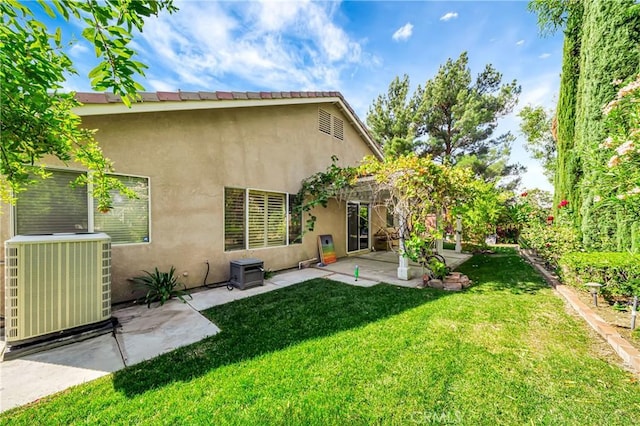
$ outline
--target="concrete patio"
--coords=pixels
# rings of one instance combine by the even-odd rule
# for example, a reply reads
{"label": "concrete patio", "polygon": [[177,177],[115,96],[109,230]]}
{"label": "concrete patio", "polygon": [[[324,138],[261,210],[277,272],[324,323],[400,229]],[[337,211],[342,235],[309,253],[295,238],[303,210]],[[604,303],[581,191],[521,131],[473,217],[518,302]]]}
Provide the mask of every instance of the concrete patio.
{"label": "concrete patio", "polygon": [[[398,259],[398,253],[393,251],[378,251],[354,255],[339,259],[338,262],[317,268],[353,278],[356,264],[359,269],[359,281],[364,280],[368,280],[376,282],[383,282],[404,287],[415,287],[422,282],[422,269],[420,265],[414,262],[409,263],[412,270],[412,280],[402,280],[397,277]],[[447,266],[454,269],[467,260],[473,255],[462,253],[457,253],[452,250],[443,250],[442,254],[446,261]],[[351,284],[356,281],[352,280],[347,283]]]}
{"label": "concrete patio", "polygon": [[[420,267],[416,265],[415,278],[409,281],[398,280],[396,276],[397,256],[394,252],[374,252],[342,258],[336,263],[327,266],[282,272],[265,281],[263,286],[251,288],[243,291],[235,289],[230,291],[225,287],[199,289],[192,292],[193,299],[187,298],[187,303],[172,300],[162,306],[149,308],[142,304],[113,309],[113,313],[120,325],[111,333],[6,361],[0,363],[0,412],[29,403],[76,385],[104,376],[116,371],[173,350],[179,347],[191,344],[218,333],[220,329],[203,316],[200,311],[236,300],[264,293],[320,277],[337,281],[347,284],[368,287],[384,282],[405,287],[414,287],[421,282]],[[455,267],[471,256],[446,251],[445,256],[448,265]],[[353,274],[355,265],[359,265],[360,275],[357,282]]]}

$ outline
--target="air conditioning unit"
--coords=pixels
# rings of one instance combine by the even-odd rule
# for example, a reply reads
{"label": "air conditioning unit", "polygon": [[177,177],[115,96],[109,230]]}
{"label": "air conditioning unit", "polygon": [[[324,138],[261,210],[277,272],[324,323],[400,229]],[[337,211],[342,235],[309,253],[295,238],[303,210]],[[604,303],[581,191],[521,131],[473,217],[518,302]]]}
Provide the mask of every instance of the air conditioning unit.
{"label": "air conditioning unit", "polygon": [[15,345],[40,340],[42,336],[50,336],[54,334],[111,319],[111,244],[109,235],[98,233],[93,234],[67,234],[32,236],[17,236],[5,242],[5,336],[7,345]]}

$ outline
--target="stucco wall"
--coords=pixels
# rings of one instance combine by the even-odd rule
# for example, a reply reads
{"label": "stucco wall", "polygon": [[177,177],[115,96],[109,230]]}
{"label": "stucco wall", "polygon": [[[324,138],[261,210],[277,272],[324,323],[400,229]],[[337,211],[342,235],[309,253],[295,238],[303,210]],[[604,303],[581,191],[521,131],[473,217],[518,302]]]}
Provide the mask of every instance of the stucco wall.
{"label": "stucco wall", "polygon": [[[345,137],[342,141],[318,131],[318,105],[304,105],[257,107],[94,116],[84,117],[85,127],[99,129],[96,137],[108,157],[113,160],[117,173],[150,177],[151,223],[150,228],[151,242],[147,244],[114,245],[112,251],[112,301],[117,302],[132,299],[132,285],[127,279],[155,267],[167,271],[173,264],[189,288],[202,286],[208,260],[211,266],[208,283],[220,282],[228,280],[230,260],[254,256],[264,260],[266,268],[276,270],[297,266],[299,261],[317,256],[316,235],[327,233],[333,235],[338,256],[346,255],[346,213],[344,203],[331,202],[327,209],[320,208],[317,212],[318,220],[315,231],[304,235],[302,244],[272,248],[224,252],[223,217],[224,186],[296,193],[302,179],[327,167],[331,162],[331,155],[336,155],[341,165],[353,165],[372,152],[338,108],[331,104],[322,104],[321,107],[344,120]],[[0,230],[3,241],[11,237],[8,214],[3,214]]]}

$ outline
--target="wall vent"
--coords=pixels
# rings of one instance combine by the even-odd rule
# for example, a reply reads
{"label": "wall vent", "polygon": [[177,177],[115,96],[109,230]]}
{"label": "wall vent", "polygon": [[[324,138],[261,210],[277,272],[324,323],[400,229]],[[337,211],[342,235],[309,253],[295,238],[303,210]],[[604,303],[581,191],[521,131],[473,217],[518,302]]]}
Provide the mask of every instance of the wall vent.
{"label": "wall vent", "polygon": [[318,109],[318,130],[328,135],[331,135],[337,139],[344,140],[344,121],[341,119],[322,109]]}
{"label": "wall vent", "polygon": [[6,342],[13,343],[107,320],[111,317],[111,248],[110,237],[105,234],[67,234],[63,235],[31,236],[17,236],[5,242],[5,287],[6,301],[5,312]]}
{"label": "wall vent", "polygon": [[335,116],[333,118],[333,136],[340,140],[344,140],[344,121],[339,118]]}
{"label": "wall vent", "polygon": [[325,110],[319,109],[318,112],[318,129],[322,132],[331,135],[331,114]]}

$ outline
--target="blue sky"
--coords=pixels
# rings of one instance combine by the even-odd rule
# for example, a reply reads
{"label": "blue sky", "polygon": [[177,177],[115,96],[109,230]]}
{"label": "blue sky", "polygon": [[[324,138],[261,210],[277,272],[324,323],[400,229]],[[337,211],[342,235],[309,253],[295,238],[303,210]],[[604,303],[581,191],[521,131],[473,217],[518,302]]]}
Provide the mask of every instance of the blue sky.
{"label": "blue sky", "polygon": [[[551,189],[538,164],[524,151],[515,113],[526,104],[554,107],[558,92],[562,45],[562,33],[543,38],[539,34],[535,15],[527,10],[527,1],[422,1],[400,2],[380,1],[310,2],[306,1],[284,2],[246,1],[236,2],[179,1],[177,13],[148,21],[142,34],[135,36],[135,47],[141,60],[150,67],[141,82],[147,90],[177,91],[220,90],[249,91],[340,90],[364,122],[370,104],[379,94],[385,93],[391,80],[397,75],[408,74],[414,87],[433,77],[447,58],[457,58],[463,50],[468,52],[472,74],[478,74],[488,62],[503,74],[503,81],[517,80],[522,86],[522,93],[514,114],[501,120],[499,132],[510,130],[519,137],[512,149],[512,160],[527,166],[528,171],[523,180],[524,187]],[[82,39],[80,26],[65,26],[66,40],[78,40],[70,44],[69,53],[75,62],[80,75],[69,79],[66,89],[89,92],[87,73],[95,63],[92,48]]]}

